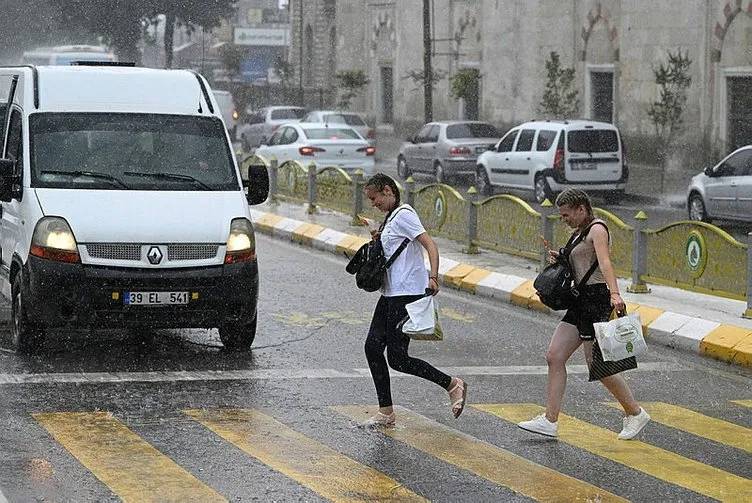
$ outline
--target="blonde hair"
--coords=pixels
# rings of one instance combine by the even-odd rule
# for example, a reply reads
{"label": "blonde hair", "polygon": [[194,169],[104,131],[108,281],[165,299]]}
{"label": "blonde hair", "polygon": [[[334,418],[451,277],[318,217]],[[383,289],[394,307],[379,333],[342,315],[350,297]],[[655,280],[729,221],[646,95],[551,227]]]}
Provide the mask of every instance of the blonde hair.
{"label": "blonde hair", "polygon": [[558,208],[564,205],[568,205],[571,207],[584,206],[589,215],[593,215],[591,200],[586,192],[580,189],[572,188],[566,189],[557,196],[555,204]]}

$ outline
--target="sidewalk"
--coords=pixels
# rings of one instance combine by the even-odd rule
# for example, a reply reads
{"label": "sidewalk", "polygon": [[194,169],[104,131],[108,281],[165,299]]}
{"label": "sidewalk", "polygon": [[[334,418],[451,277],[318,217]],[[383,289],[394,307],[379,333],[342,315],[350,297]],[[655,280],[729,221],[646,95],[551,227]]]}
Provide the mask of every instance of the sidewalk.
{"label": "sidewalk", "polygon": [[[650,294],[631,294],[626,291],[631,281],[621,278],[618,285],[630,312],[639,312],[649,342],[682,349],[746,367],[752,367],[752,320],[741,318],[747,303],[652,284]],[[463,244],[446,239],[435,238],[441,252],[440,279],[443,285],[560,317],[562,313],[552,312],[540,302],[532,287],[532,280],[536,277],[538,262],[486,250],[477,255],[469,255],[462,252]],[[350,216],[322,208],[312,215],[308,214],[304,205],[281,202],[275,205],[267,203],[250,209],[257,231],[343,256],[345,252],[351,254],[370,238],[366,228],[350,226]]]}

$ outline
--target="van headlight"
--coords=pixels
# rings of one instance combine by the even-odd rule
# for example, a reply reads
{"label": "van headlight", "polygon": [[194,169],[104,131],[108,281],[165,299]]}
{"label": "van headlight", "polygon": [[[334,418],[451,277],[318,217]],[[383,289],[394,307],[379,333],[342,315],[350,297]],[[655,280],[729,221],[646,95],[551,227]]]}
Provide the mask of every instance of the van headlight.
{"label": "van headlight", "polygon": [[44,217],[38,221],[34,230],[30,251],[31,255],[42,258],[61,262],[76,263],[80,263],[80,257],[78,252],[76,239],[69,225],[66,220],[60,217]]}
{"label": "van headlight", "polygon": [[229,264],[251,261],[256,259],[255,248],[255,237],[253,228],[251,222],[245,218],[237,218],[232,220],[230,227],[230,233],[227,241],[226,252],[224,263]]}

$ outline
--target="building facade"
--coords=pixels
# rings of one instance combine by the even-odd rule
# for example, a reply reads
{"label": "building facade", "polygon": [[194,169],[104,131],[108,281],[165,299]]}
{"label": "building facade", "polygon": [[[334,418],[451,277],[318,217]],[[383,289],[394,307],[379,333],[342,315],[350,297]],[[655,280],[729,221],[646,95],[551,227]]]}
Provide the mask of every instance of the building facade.
{"label": "building facade", "polygon": [[[659,97],[653,69],[667,60],[668,51],[680,51],[690,58],[688,98],[684,113],[684,141],[690,156],[700,152],[725,152],[738,145],[752,143],[752,0],[432,0],[433,65],[440,78],[434,89],[434,119],[457,118],[473,114],[504,127],[540,116],[539,108],[545,85],[545,63],[552,51],[559,53],[563,66],[575,68],[580,116],[615,122],[627,136],[648,138],[655,132],[647,110]],[[370,82],[352,106],[366,112],[381,124],[391,124],[400,131],[414,128],[423,118],[423,90],[412,76],[423,68],[423,34],[422,0],[329,0],[324,16],[321,0],[292,0],[293,22],[302,1],[304,71],[314,81],[325,85],[334,70],[364,70]],[[463,69],[479,70],[477,103],[466,103],[450,96],[450,78]]]}

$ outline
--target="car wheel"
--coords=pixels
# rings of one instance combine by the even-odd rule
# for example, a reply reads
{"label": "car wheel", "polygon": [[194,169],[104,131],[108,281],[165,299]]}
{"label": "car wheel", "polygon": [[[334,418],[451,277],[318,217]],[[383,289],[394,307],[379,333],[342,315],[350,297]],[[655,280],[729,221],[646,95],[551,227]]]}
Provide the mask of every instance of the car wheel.
{"label": "car wheel", "polygon": [[397,163],[397,174],[401,179],[405,180],[411,175],[411,171],[408,166],[404,157],[400,156],[399,155]]}
{"label": "car wheel", "polygon": [[482,166],[478,166],[476,173],[476,187],[479,193],[483,196],[488,196],[492,195],[492,188],[486,169]]}
{"label": "car wheel", "polygon": [[12,318],[11,331],[11,340],[12,348],[20,353],[29,354],[36,352],[40,347],[44,339],[44,330],[33,323],[29,321],[26,310],[26,300],[22,294],[21,273],[19,270],[14,279],[12,285],[12,297],[11,314]]}
{"label": "car wheel", "polygon": [[698,193],[694,193],[690,195],[688,202],[688,207],[689,219],[695,221],[710,222],[702,197]]}
{"label": "car wheel", "polygon": [[257,315],[251,323],[244,324],[242,323],[229,324],[221,326],[218,330],[221,342],[226,350],[233,351],[246,351],[250,350],[255,338],[257,327]]}
{"label": "car wheel", "polygon": [[445,175],[443,166],[438,162],[436,162],[434,166],[434,175],[436,182],[437,183],[442,184],[446,183],[446,175]]}
{"label": "car wheel", "polygon": [[547,181],[543,175],[539,174],[540,175],[536,175],[534,183],[534,190],[535,200],[539,203],[543,203],[547,199],[553,203],[553,193],[550,188]]}

